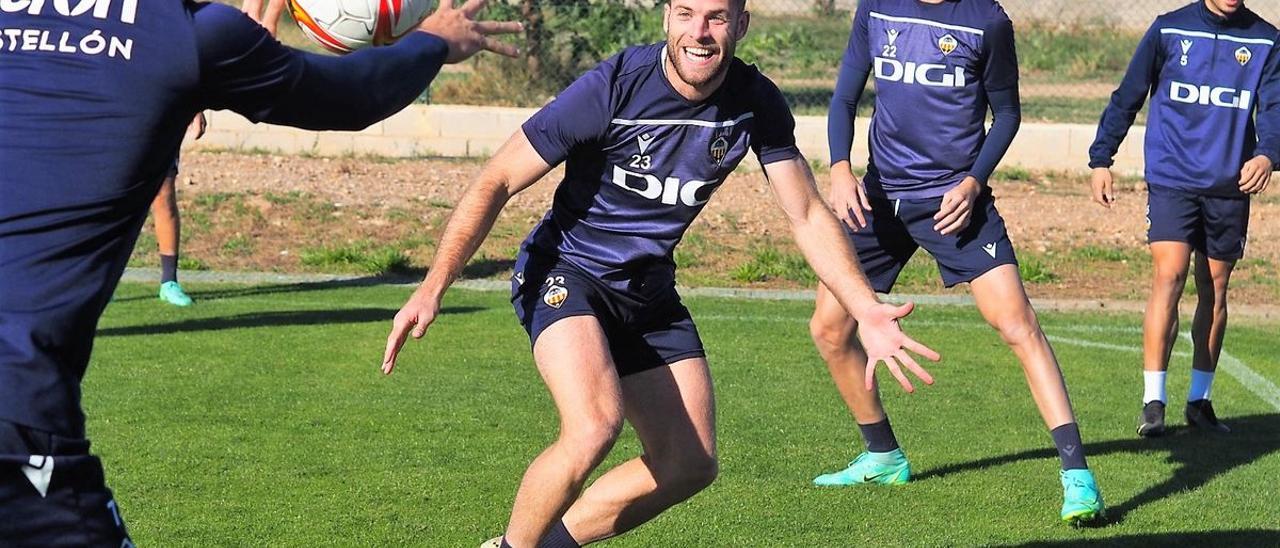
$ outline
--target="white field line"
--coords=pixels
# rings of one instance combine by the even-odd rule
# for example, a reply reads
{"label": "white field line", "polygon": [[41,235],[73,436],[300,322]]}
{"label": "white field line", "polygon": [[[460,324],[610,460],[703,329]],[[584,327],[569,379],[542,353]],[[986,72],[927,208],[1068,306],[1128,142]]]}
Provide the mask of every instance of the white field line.
{"label": "white field line", "polygon": [[[1253,394],[1280,412],[1280,388],[1241,361],[1224,350],[1220,354],[1219,367]],[[1142,329],[1134,327],[1066,324],[1049,326],[1044,328],[1051,342],[1081,347],[1141,354],[1142,350],[1140,346],[1116,344],[1055,335],[1051,332],[1110,333],[1140,333]],[[735,315],[700,315],[694,320],[805,323],[809,318]],[[971,329],[989,328],[985,323],[969,321],[906,320],[907,326],[947,327]],[[1182,358],[1191,357],[1190,352],[1176,351],[1171,355]],[[1180,338],[1191,344],[1190,333],[1183,332]]]}

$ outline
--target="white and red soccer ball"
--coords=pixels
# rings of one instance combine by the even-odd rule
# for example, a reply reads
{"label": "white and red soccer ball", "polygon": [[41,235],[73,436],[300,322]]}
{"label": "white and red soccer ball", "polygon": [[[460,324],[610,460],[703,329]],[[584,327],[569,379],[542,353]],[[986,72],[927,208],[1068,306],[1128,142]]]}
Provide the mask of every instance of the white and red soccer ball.
{"label": "white and red soccer ball", "polygon": [[415,29],[436,5],[436,0],[289,0],[288,4],[292,15],[304,34],[327,50],[341,54],[372,45],[378,46],[390,44]]}

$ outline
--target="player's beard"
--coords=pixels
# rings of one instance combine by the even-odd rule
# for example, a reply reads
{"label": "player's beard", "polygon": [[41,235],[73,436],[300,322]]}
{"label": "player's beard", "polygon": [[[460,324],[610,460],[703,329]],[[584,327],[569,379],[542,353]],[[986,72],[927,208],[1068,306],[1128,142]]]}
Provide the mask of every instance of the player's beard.
{"label": "player's beard", "polygon": [[716,65],[699,69],[687,65],[684,56],[683,48],[678,44],[678,40],[668,40],[666,49],[668,58],[675,69],[677,76],[688,85],[698,88],[714,80],[727,70],[737,45],[731,42],[721,47],[715,45],[720,51]]}

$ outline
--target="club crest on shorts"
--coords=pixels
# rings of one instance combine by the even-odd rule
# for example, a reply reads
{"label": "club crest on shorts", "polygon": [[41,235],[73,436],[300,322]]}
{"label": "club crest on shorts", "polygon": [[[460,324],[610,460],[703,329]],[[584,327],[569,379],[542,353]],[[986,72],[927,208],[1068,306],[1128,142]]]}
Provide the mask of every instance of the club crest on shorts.
{"label": "club crest on shorts", "polygon": [[1245,66],[1252,58],[1252,54],[1250,50],[1246,47],[1243,46],[1235,51],[1235,59],[1241,66]]}
{"label": "club crest on shorts", "polygon": [[554,285],[549,286],[543,298],[545,304],[555,309],[559,309],[567,299],[569,292],[564,286]]}
{"label": "club crest on shorts", "polygon": [[948,55],[956,49],[958,45],[958,42],[952,35],[948,34],[940,38],[938,42],[938,45],[941,51],[944,55]]}
{"label": "club crest on shorts", "polygon": [[727,155],[729,147],[729,140],[723,135],[718,135],[711,143],[709,147],[709,154],[718,166],[722,162]]}
{"label": "club crest on shorts", "polygon": [[513,279],[518,285],[523,286],[525,279],[524,275],[522,271],[518,271],[513,274]]}

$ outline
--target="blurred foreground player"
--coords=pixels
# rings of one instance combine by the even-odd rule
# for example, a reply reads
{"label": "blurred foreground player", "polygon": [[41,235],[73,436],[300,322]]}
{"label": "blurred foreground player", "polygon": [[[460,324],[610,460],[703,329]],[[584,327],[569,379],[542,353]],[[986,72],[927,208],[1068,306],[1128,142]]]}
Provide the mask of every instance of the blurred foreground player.
{"label": "blurred foreground player", "polygon": [[514,55],[513,48],[486,39],[488,33],[518,31],[519,24],[472,21],[483,2],[475,0],[456,10],[446,1],[419,29],[393,46],[362,51],[342,58],[308,55],[282,46],[250,18],[229,6],[176,0],[88,2],[0,2],[0,219],[0,517],[0,544],[43,546],[131,546],[99,460],[90,454],[80,402],[80,383],[88,363],[97,322],[120,277],[161,179],[171,165],[187,122],[202,109],[231,109],[253,120],[314,129],[359,129],[394,113],[418,97],[444,63],[465,59],[483,48]]}

